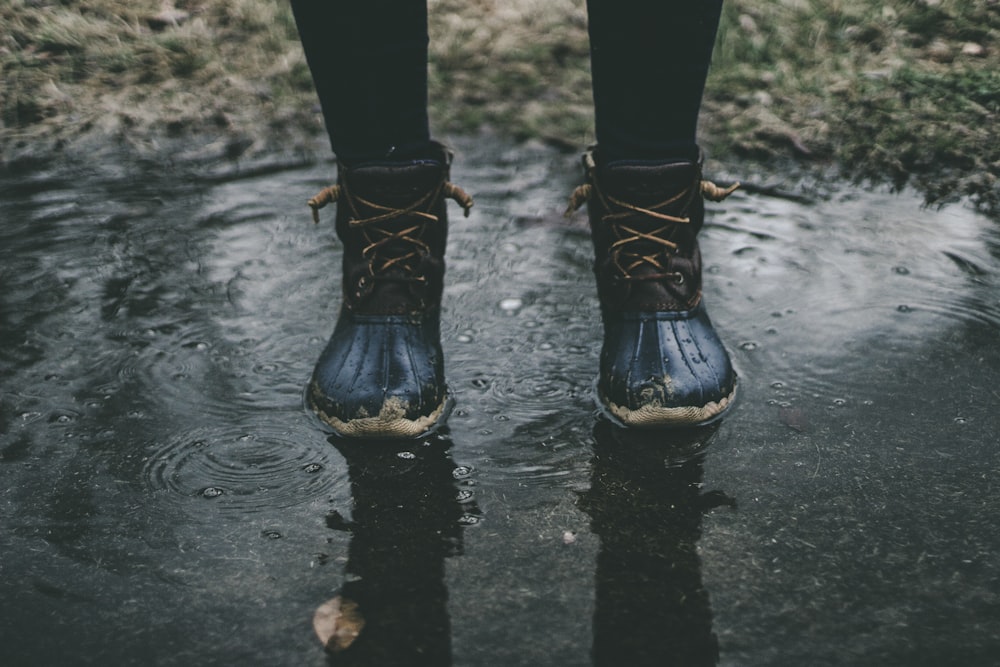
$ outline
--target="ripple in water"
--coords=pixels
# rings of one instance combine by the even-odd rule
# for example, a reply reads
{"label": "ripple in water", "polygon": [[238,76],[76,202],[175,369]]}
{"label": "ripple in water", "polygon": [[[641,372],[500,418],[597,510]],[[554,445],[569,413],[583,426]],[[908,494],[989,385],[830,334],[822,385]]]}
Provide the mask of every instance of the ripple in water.
{"label": "ripple in water", "polygon": [[703,251],[707,256],[726,260],[717,272],[707,271],[706,287],[712,316],[743,375],[781,381],[781,386],[771,386],[773,401],[793,403],[805,399],[840,408],[836,400],[871,401],[884,376],[911,357],[915,348],[971,326],[1000,331],[1000,305],[994,297],[1000,265],[991,248],[997,235],[990,222],[966,210],[929,211],[902,197],[866,194],[853,200],[843,199],[814,206],[754,196],[752,205],[705,229]]}
{"label": "ripple in water", "polygon": [[517,375],[505,375],[494,379],[489,385],[490,402],[491,406],[515,417],[531,417],[565,409],[588,399],[590,377],[581,375],[586,381],[580,384],[552,369],[526,369]]}
{"label": "ripple in water", "polygon": [[179,434],[151,454],[144,468],[144,477],[152,490],[168,492],[180,502],[200,500],[224,509],[243,512],[295,506],[311,500],[328,492],[342,480],[331,460],[331,450],[324,440],[311,438],[289,431],[257,426],[242,432],[232,429],[220,432],[204,429]]}

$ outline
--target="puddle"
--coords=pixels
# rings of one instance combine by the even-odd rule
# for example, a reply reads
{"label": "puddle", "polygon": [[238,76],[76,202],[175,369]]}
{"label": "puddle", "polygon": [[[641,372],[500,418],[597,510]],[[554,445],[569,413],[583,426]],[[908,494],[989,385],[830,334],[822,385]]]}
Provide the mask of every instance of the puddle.
{"label": "puddle", "polygon": [[327,664],[311,619],[327,600],[353,600],[367,627],[350,651],[357,664],[412,664],[420,655],[460,665],[763,664],[985,664],[1000,650],[996,516],[1000,390],[1000,225],[960,206],[927,211],[914,196],[844,189],[812,202],[740,192],[713,208],[702,236],[708,307],[741,375],[741,404],[716,430],[694,433],[627,435],[598,420],[591,396],[601,336],[585,218],[561,219],[566,196],[577,182],[577,159],[537,148],[506,149],[463,141],[452,178],[477,198],[471,217],[452,216],[442,331],[449,382],[457,401],[447,432],[428,441],[363,447],[328,441],[302,409],[302,388],[331,330],[339,307],[339,252],[330,219],[314,228],[304,202],[331,177],[327,165],[213,182],[35,179],[0,182],[0,494],[1,639],[12,664]]}

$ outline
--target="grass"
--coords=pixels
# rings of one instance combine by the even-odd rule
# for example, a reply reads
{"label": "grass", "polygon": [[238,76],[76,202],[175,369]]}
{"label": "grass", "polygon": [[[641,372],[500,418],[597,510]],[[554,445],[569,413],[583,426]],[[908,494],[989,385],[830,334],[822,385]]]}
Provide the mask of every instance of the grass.
{"label": "grass", "polygon": [[[916,185],[932,203],[967,197],[986,210],[1000,213],[1000,143],[995,140],[1000,100],[1000,0],[726,0],[702,117],[702,140],[715,156],[826,168],[836,164],[849,179]],[[239,136],[246,150],[266,151],[321,134],[322,124],[288,4],[283,0],[38,0],[8,0],[0,6],[0,63],[4,84],[0,91],[0,147],[5,162],[32,153],[58,153],[79,144],[123,146],[154,151],[164,136],[202,141],[204,136]],[[431,57],[429,79],[433,123],[438,134],[474,132],[490,127],[515,139],[538,139],[576,151],[593,140],[585,0],[431,0]]]}

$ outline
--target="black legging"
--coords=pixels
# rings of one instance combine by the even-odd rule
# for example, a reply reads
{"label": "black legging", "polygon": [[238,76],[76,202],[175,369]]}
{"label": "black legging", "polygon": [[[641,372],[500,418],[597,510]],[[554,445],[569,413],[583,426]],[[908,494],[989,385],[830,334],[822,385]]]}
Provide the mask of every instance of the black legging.
{"label": "black legging", "polygon": [[[389,158],[409,159],[421,156],[429,142],[427,107],[427,0],[292,0],[293,10],[335,155],[346,163]],[[603,160],[632,159],[652,160],[693,157],[697,119],[723,0],[588,0],[589,25],[597,138]]]}

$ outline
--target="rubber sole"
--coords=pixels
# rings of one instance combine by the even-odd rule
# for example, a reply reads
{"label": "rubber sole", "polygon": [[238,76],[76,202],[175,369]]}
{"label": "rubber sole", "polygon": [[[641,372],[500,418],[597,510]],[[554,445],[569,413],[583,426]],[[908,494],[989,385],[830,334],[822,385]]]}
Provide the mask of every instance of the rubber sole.
{"label": "rubber sole", "polygon": [[449,395],[446,391],[444,400],[428,414],[413,418],[407,417],[408,405],[399,397],[389,397],[376,415],[360,415],[352,419],[344,420],[336,416],[325,413],[311,397],[321,391],[315,383],[310,383],[306,399],[306,404],[319,420],[332,429],[335,435],[346,438],[391,439],[415,439],[430,434],[442,426],[450,410],[451,402]]}
{"label": "rubber sole", "polygon": [[617,424],[626,428],[642,428],[646,429],[669,428],[684,428],[708,425],[720,419],[735,403],[737,385],[734,384],[732,392],[718,401],[713,401],[701,406],[680,406],[668,407],[655,403],[647,404],[634,409],[618,405],[608,400],[598,391],[598,406]]}

